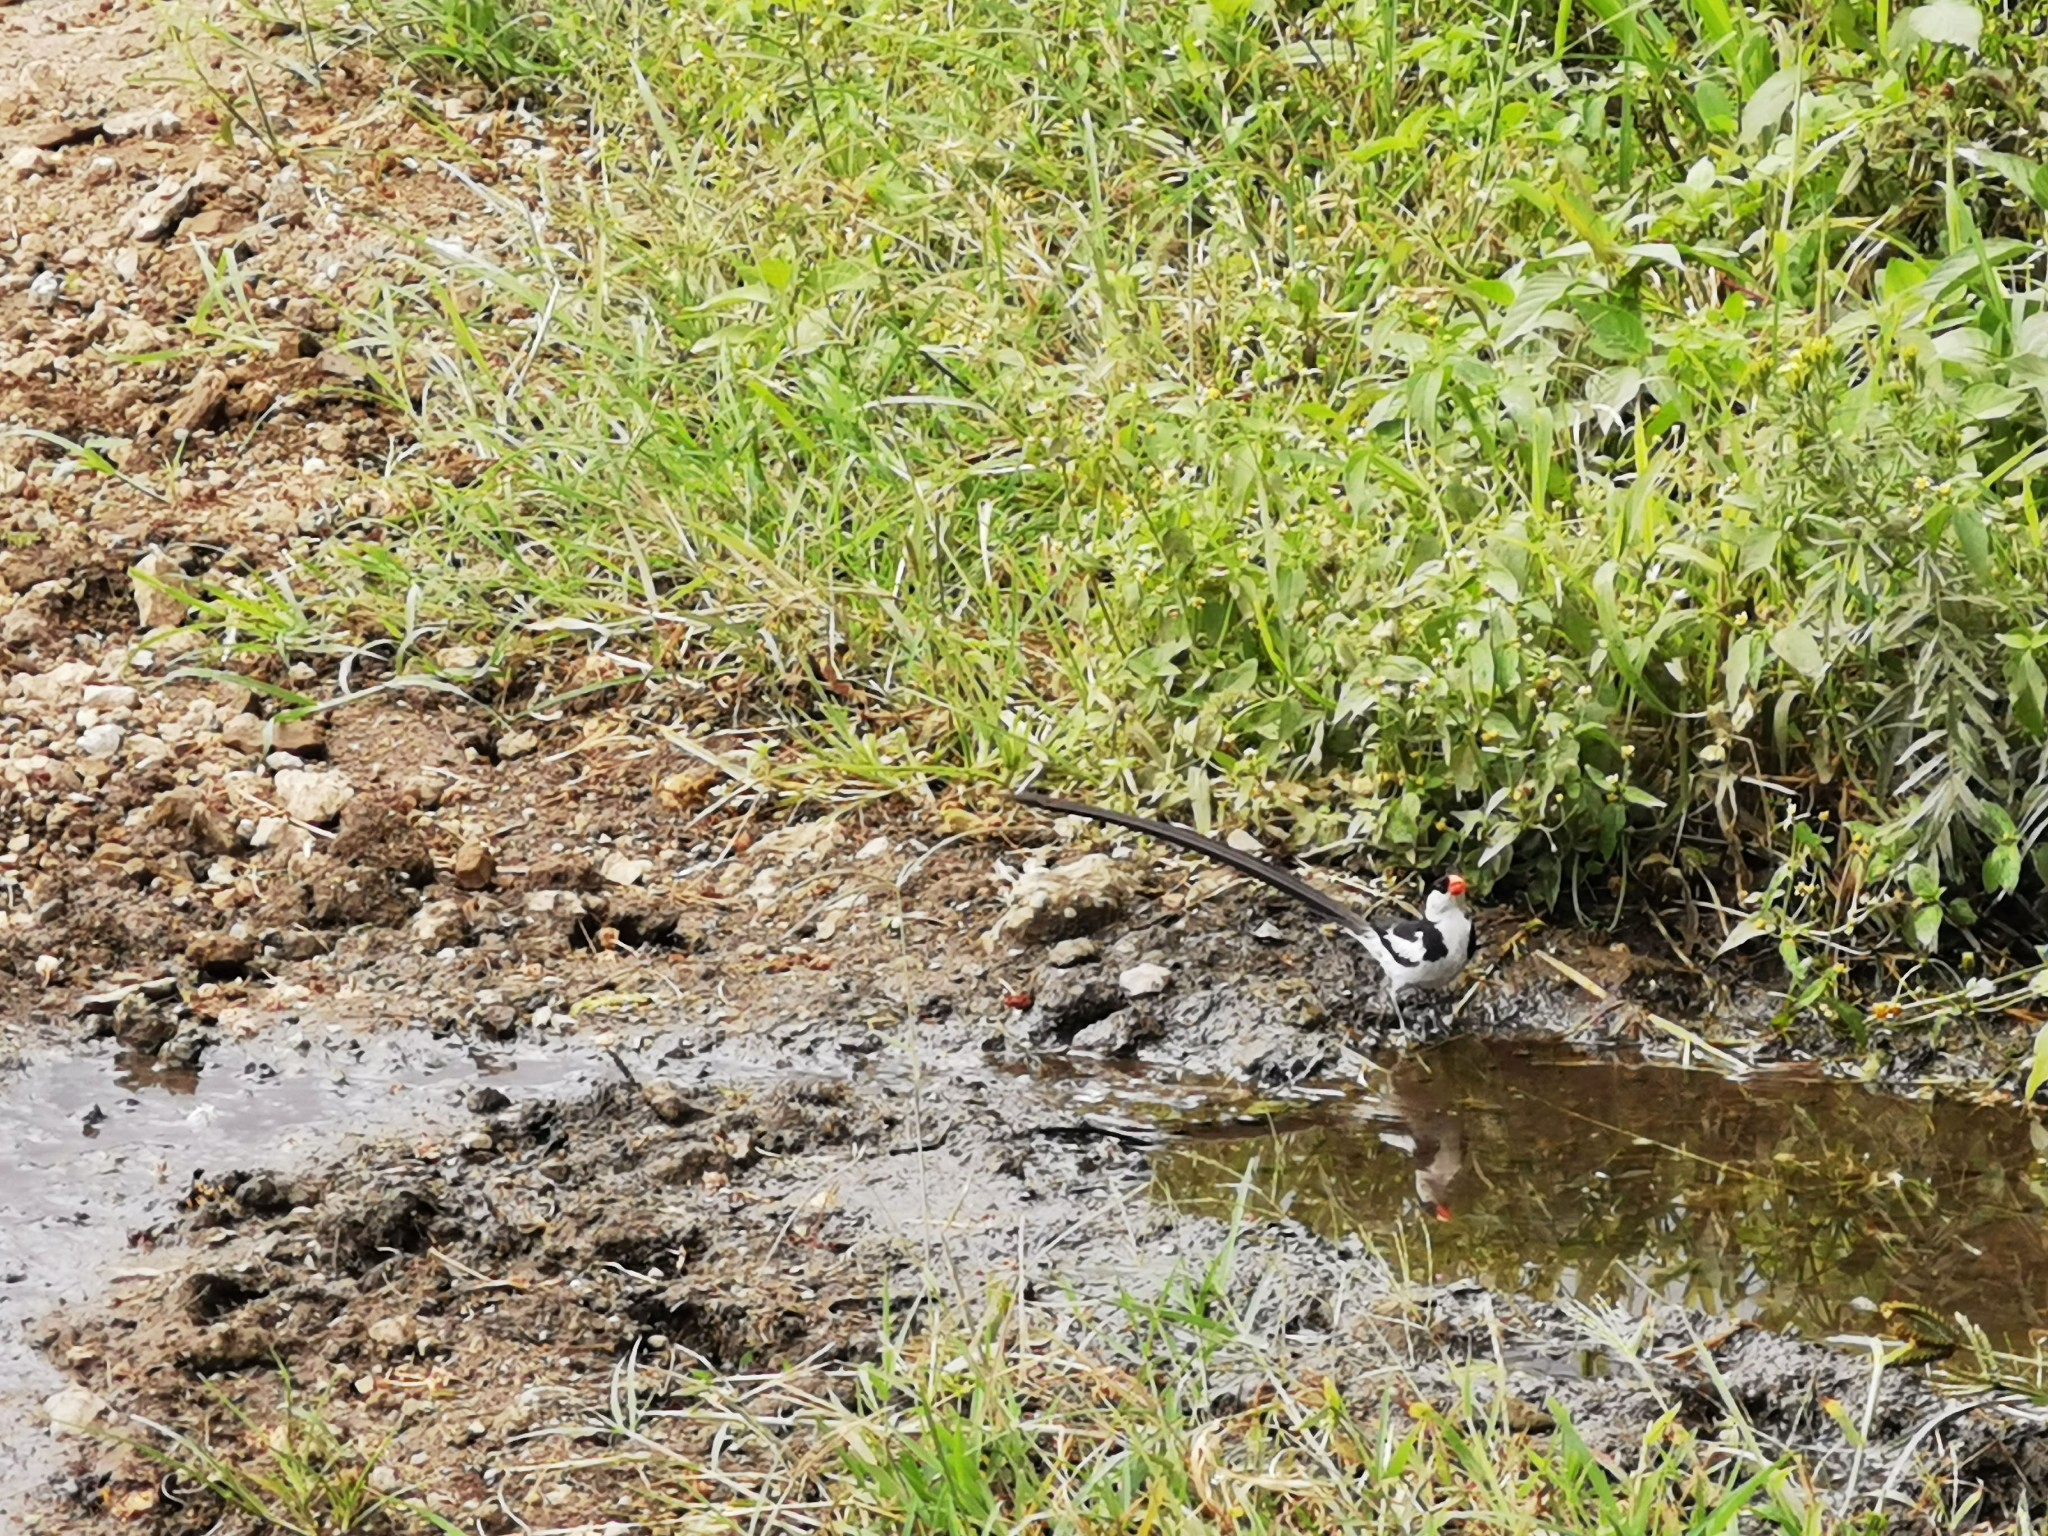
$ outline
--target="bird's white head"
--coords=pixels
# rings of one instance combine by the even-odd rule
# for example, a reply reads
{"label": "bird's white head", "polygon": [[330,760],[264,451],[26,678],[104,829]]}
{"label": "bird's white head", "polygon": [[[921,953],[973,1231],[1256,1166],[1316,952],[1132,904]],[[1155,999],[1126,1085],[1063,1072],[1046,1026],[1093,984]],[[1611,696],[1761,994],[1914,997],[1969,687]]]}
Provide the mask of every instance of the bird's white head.
{"label": "bird's white head", "polygon": [[1463,900],[1469,887],[1461,874],[1453,873],[1437,879],[1429,889],[1425,902],[1425,916],[1432,921],[1439,922],[1449,914],[1463,911]]}

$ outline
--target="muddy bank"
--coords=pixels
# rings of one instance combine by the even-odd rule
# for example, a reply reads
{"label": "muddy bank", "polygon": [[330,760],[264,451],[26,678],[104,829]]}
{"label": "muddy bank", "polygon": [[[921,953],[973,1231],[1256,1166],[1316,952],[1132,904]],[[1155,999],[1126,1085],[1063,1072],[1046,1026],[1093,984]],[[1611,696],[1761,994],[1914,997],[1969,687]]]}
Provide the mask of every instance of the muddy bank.
{"label": "muddy bank", "polygon": [[510,1041],[486,1051],[412,1029],[364,1036],[316,1027],[281,1031],[258,1044],[230,1043],[211,1052],[204,1069],[174,1066],[108,1041],[75,1053],[43,1052],[0,1069],[0,1383],[0,1486],[17,1493],[49,1473],[44,1401],[66,1384],[56,1367],[32,1346],[54,1307],[92,1302],[184,1261],[177,1249],[158,1259],[156,1236],[177,1226],[189,1181],[233,1158],[260,1158],[278,1166],[309,1167],[328,1162],[368,1134],[423,1131],[461,1121],[463,1099],[484,1092],[586,1091],[614,1069],[587,1047],[539,1048]]}
{"label": "muddy bank", "polygon": [[[1056,1315],[1110,1314],[1119,1295],[1151,1293],[1233,1251],[1227,1289],[1248,1353],[1372,1396],[1394,1393],[1454,1407],[1467,1392],[1513,1394],[1537,1434],[1561,1410],[1596,1449],[1624,1461],[1661,1412],[1707,1429],[1746,1422],[1765,1453],[1796,1452],[1867,1505],[1890,1483],[1902,1518],[1934,1472],[1982,1492],[1986,1518],[2008,1513],[2048,1466],[2037,1430],[1995,1407],[1954,1409],[1909,1371],[1888,1371],[1865,1419],[1868,1357],[1665,1306],[1636,1321],[1401,1269],[1389,1244],[1325,1235],[1250,1202],[1239,1226],[1156,1198],[1159,1145],[1160,1118],[1135,1112],[1140,1098],[1176,1104],[1175,1134],[1323,1109],[1370,1055],[1392,1058],[1399,1045],[1359,960],[1276,904],[1235,894],[1191,902],[1175,866],[1145,866],[1113,918],[1052,961],[1049,936],[991,957],[972,939],[1005,909],[996,886],[968,895],[967,870],[987,853],[921,868],[960,897],[946,925],[899,924],[892,955],[833,934],[832,969],[761,970],[747,987],[715,968],[661,1002],[646,992],[604,1018],[618,1079],[592,1093],[479,1099],[469,1129],[430,1141],[378,1142],[328,1168],[209,1168],[163,1235],[186,1243],[160,1276],[61,1315],[38,1340],[117,1425],[132,1413],[241,1445],[249,1432],[221,1409],[219,1386],[259,1424],[278,1421],[286,1382],[355,1444],[382,1446],[385,1484],[484,1531],[663,1518],[663,1492],[622,1448],[615,1393],[623,1361],[722,1373],[864,1358],[880,1336],[1000,1290]],[[111,1509],[166,1531],[207,1530],[219,1510],[119,1448],[89,1448],[40,1529],[58,1531]],[[1512,965],[1467,1027],[1586,1025],[1580,988],[1553,987]],[[1576,952],[1617,997],[1668,990],[1663,971],[1606,951]],[[1419,1204],[1400,1230],[1423,1253],[1439,1223]],[[1860,1459],[1831,1403],[1857,1405]],[[1142,965],[1165,972],[1157,991],[1124,983]],[[1121,1079],[1135,1090],[1110,1103],[1099,1085]],[[653,1415],[634,1434],[667,1433]]]}

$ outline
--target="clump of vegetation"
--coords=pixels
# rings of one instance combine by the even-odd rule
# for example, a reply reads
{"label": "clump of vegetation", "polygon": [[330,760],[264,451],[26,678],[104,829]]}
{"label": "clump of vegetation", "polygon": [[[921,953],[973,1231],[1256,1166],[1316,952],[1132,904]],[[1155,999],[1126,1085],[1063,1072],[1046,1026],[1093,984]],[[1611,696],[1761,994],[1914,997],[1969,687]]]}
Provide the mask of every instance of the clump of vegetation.
{"label": "clump of vegetation", "polygon": [[2027,953],[2048,870],[2048,560],[2040,520],[2048,362],[2040,17],[1943,0],[1910,9],[1752,10],[1715,0],[1274,4],[656,4],[619,0],[546,16],[474,0],[372,5],[385,41],[422,71],[561,106],[579,125],[523,248],[435,253],[358,335],[426,440],[474,461],[465,485],[421,482],[411,511],[376,542],[332,547],[315,597],[222,604],[243,646],[294,645],[325,624],[396,647],[484,641],[504,669],[588,634],[702,690],[707,712],[780,723],[805,763],[879,783],[1049,775],[1205,821],[1251,815],[1307,846],[1346,844],[1597,917],[1644,887],[1721,910],[1720,939],[1773,938],[1816,990],[1875,941]]}

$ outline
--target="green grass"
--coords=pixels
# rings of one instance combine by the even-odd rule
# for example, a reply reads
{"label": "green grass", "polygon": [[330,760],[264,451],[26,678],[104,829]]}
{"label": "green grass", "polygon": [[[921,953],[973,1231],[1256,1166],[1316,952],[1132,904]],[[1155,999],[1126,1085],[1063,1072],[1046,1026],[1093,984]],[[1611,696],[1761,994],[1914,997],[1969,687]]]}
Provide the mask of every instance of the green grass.
{"label": "green grass", "polygon": [[2048,366],[2038,7],[1747,11],[1716,0],[1561,0],[1556,5],[889,0],[839,6],[603,0],[571,12],[481,0],[373,0],[367,15],[431,100],[468,85],[554,111],[563,148],[534,237],[507,249],[423,250],[420,279],[353,320],[356,344],[427,443],[477,467],[462,487],[400,471],[411,508],[371,540],[338,540],[290,587],[223,596],[214,616],[244,664],[373,640],[400,673],[452,643],[482,644],[513,697],[608,686],[576,660],[596,645],[655,667],[694,719],[776,726],[785,767],[884,785],[1049,776],[1205,822],[1254,816],[1301,846],[1348,845],[1408,867],[1460,862],[1482,888],[1600,919],[1647,893],[1718,907],[1704,941],[1780,938],[1802,992],[1817,998],[1876,943],[2028,955],[2048,821],[2048,558],[2040,518]]}
{"label": "green grass", "polygon": [[[1247,1299],[1232,1290],[1228,1247],[1209,1270],[1172,1280],[1156,1298],[1092,1304],[1072,1296],[1030,1304],[999,1293],[977,1314],[945,1302],[884,1340],[867,1363],[719,1373],[622,1360],[608,1403],[557,1432],[578,1442],[587,1466],[631,1467],[640,1478],[642,1520],[691,1532],[792,1531],[824,1536],[987,1536],[1002,1532],[1347,1536],[1462,1531],[1580,1536],[1703,1536],[1719,1532],[1839,1533],[1877,1528],[1847,1508],[1870,1502],[1874,1481],[1824,1489],[1802,1456],[1774,1454],[1733,1404],[1716,1431],[1689,1429],[1676,1405],[1648,1416],[1631,1442],[1593,1451],[1561,1405],[1512,1398],[1502,1362],[1443,1357],[1424,1317],[1392,1301],[1378,1314],[1358,1314],[1324,1370],[1310,1365],[1287,1343],[1289,1303],[1269,1284]],[[1970,1510],[1944,1511],[1941,1489],[1920,1489],[1917,1470],[1893,1489],[1940,1530],[1966,1527]],[[1637,1370],[1627,1329],[1602,1328],[1588,1315],[1587,1347],[1619,1350],[1617,1372]],[[1868,1426],[1838,1404],[1847,1443],[1862,1444]]]}
{"label": "green grass", "polygon": [[[1502,1337],[1473,1355],[1457,1327],[1447,1335],[1413,1280],[1335,1298],[1329,1324],[1302,1329],[1301,1296],[1277,1252],[1246,1256],[1242,1207],[1207,1264],[1176,1270],[1150,1295],[1092,1299],[1064,1291],[1021,1300],[996,1281],[984,1302],[964,1302],[934,1273],[929,1300],[884,1323],[871,1348],[717,1372],[683,1347],[644,1357],[637,1345],[561,1398],[551,1423],[416,1473],[437,1488],[458,1472],[481,1476],[508,1513],[544,1485],[563,1494],[561,1529],[594,1529],[607,1518],[679,1536],[792,1531],[810,1536],[1108,1536],[1399,1536],[1442,1531],[1559,1536],[1833,1536],[1891,1528],[1877,1510],[1932,1531],[2033,1530],[2024,1512],[1987,1526],[1982,1490],[1928,1470],[1940,1454],[1917,1459],[1869,1439],[1882,1379],[1899,1358],[1952,1359],[1949,1392],[2024,1425],[2047,1397],[2039,1363],[2000,1355],[1967,1322],[1912,1310],[1905,1356],[1872,1355],[1867,1391],[1820,1404],[1833,1428],[1811,1427],[1795,1450],[1772,1444],[1703,1353],[1694,1396],[1660,1387],[1644,1351],[1670,1334],[1616,1313],[1568,1304],[1548,1329],[1553,1347],[1607,1361],[1608,1405],[1636,1430],[1581,1433],[1562,1402],[1519,1399]],[[339,1427],[285,1378],[269,1409],[230,1402],[203,1427],[136,1422],[146,1435],[109,1437],[153,1464],[186,1514],[266,1536],[376,1536],[465,1530],[445,1495],[380,1493],[411,1473],[402,1430],[372,1446]]]}
{"label": "green grass", "polygon": [[259,1417],[217,1388],[218,1422],[184,1429],[137,1419],[144,1435],[112,1434],[104,1438],[162,1471],[166,1501],[181,1506],[199,1495],[217,1505],[224,1516],[263,1536],[383,1536],[403,1529],[459,1536],[460,1527],[394,1493],[402,1479],[384,1463],[389,1444],[367,1448],[333,1425],[320,1402],[307,1402],[296,1394],[291,1377],[280,1368],[280,1400],[274,1417]]}

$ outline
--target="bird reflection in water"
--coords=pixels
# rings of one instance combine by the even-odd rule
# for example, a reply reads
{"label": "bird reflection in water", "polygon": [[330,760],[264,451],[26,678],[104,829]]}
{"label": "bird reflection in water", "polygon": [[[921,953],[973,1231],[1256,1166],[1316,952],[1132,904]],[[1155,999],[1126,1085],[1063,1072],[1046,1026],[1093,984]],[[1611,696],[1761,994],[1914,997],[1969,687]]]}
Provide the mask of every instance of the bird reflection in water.
{"label": "bird reflection in water", "polygon": [[1416,1198],[1441,1223],[1453,1220],[1452,1189],[1465,1164],[1465,1138],[1463,1126],[1439,1088],[1423,1075],[1411,1073],[1396,1076],[1389,1100],[1381,1106],[1382,1113],[1390,1112],[1396,1126],[1379,1131],[1379,1142],[1406,1155],[1412,1163]]}

